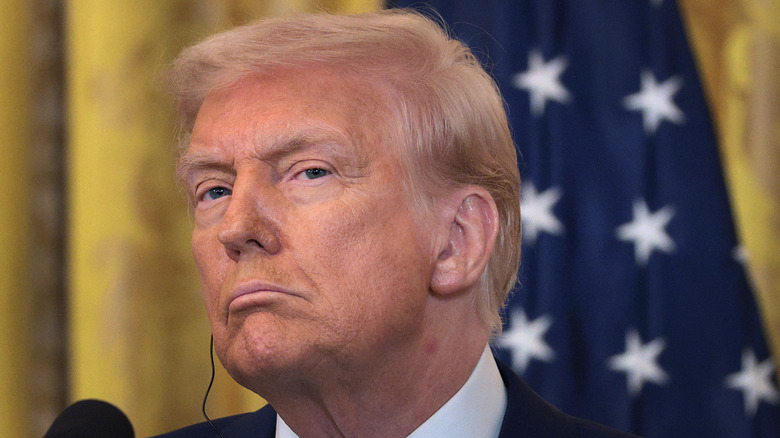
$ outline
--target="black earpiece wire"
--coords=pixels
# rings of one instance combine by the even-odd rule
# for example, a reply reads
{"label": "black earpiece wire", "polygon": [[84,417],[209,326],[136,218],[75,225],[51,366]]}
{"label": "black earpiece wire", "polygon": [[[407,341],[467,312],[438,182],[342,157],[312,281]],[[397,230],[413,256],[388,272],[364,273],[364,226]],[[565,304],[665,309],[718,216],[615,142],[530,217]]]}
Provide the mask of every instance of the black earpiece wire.
{"label": "black earpiece wire", "polygon": [[204,397],[202,407],[202,413],[204,417],[209,424],[214,430],[220,438],[224,438],[208,416],[206,412],[206,406],[207,400],[215,378],[214,346],[213,337],[212,333],[210,340],[210,351],[211,373],[211,378]]}

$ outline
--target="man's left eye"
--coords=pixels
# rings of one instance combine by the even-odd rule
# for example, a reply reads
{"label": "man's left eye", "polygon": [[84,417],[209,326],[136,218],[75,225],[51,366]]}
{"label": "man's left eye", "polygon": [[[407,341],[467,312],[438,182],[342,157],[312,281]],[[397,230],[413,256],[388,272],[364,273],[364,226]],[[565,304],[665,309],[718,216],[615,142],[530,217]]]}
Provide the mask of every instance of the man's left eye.
{"label": "man's left eye", "polygon": [[319,168],[312,168],[304,171],[301,175],[307,179],[315,179],[323,177],[329,174],[327,170]]}

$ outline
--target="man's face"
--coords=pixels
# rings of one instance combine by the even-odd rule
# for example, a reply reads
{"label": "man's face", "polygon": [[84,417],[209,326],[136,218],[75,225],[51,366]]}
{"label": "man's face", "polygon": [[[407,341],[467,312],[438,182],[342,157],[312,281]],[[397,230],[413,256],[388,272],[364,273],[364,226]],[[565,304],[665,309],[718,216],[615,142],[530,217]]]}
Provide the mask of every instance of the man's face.
{"label": "man's face", "polygon": [[431,216],[412,210],[397,145],[391,143],[381,115],[382,99],[370,87],[346,80],[334,71],[321,69],[310,71],[287,71],[246,78],[228,89],[209,94],[198,114],[189,150],[182,162],[184,181],[194,201],[193,251],[204,288],[205,301],[220,359],[237,381],[251,388],[258,378],[280,378],[284,373],[328,371],[334,363],[349,367],[362,361],[381,361],[381,357],[421,343],[423,316],[436,254],[430,233]]}

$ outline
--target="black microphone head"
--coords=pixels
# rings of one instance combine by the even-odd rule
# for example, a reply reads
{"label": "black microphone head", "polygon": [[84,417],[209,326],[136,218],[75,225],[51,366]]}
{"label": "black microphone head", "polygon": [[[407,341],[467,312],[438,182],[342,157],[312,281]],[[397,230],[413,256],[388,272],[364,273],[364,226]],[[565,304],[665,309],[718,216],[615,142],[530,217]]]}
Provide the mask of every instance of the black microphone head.
{"label": "black microphone head", "polygon": [[134,438],[134,430],[127,416],[119,409],[110,403],[93,399],[79,401],[66,408],[55,420],[43,438]]}

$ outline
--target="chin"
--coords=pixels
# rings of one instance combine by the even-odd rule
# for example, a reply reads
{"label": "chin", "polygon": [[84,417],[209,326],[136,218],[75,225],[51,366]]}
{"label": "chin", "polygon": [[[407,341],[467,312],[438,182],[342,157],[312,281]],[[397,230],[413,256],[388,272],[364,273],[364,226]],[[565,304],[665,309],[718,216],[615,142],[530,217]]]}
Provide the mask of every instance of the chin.
{"label": "chin", "polygon": [[257,321],[264,318],[257,318],[249,316],[237,327],[226,329],[219,340],[215,336],[215,350],[220,361],[233,379],[243,386],[261,395],[265,387],[271,382],[275,382],[283,378],[284,374],[291,372],[295,367],[296,359],[292,353],[298,349],[290,345],[285,338],[284,333],[273,324],[269,326],[268,321]]}

